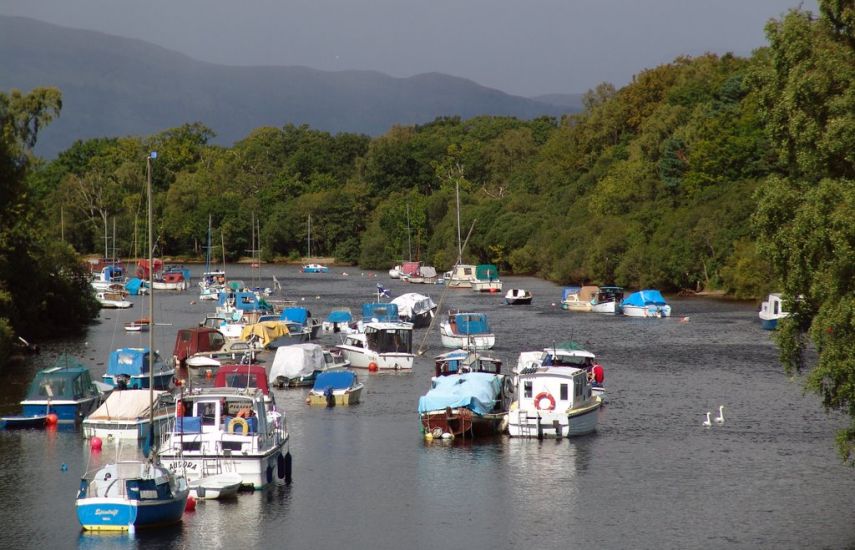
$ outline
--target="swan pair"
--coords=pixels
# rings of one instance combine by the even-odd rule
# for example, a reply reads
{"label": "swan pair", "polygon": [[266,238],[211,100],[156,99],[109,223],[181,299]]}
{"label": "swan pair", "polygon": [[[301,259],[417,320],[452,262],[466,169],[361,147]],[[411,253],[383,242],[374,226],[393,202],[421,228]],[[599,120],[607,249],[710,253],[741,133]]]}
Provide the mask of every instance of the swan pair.
{"label": "swan pair", "polygon": [[[723,405],[720,405],[719,410],[719,414],[714,420],[715,424],[723,425],[724,423]],[[711,427],[713,423],[711,420],[711,412],[708,411],[706,414],[706,420],[701,424],[705,427]]]}

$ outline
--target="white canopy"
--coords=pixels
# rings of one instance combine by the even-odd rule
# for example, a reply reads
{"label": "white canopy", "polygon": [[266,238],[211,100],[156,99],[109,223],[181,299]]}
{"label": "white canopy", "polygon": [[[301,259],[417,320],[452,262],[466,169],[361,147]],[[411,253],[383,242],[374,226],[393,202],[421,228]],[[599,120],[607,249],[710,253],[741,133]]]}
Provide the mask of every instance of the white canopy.
{"label": "white canopy", "polygon": [[[114,390],[100,407],[89,416],[86,420],[134,420],[147,417],[149,412],[150,389],[128,389],[126,390]],[[161,394],[167,393],[162,391],[154,391],[155,404]]]}
{"label": "white canopy", "polygon": [[309,375],[314,371],[323,369],[325,363],[323,349],[320,345],[311,343],[301,343],[277,348],[269,373],[270,380],[275,380],[280,376],[287,378],[296,378]]}
{"label": "white canopy", "polygon": [[430,297],[416,293],[408,293],[397,297],[390,301],[398,306],[399,315],[404,318],[410,319],[416,315],[422,314],[436,307],[436,305]]}

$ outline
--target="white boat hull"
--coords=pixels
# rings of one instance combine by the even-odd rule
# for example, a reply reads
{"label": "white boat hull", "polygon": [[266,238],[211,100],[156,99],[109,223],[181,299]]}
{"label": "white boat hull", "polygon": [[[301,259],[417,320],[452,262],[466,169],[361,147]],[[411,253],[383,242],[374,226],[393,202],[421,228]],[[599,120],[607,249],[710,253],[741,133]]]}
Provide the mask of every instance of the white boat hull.
{"label": "white boat hull", "polygon": [[230,498],[236,496],[242,484],[243,480],[241,476],[237,474],[224,473],[197,479],[189,482],[190,495],[197,499],[209,500]]}
{"label": "white boat hull", "polygon": [[372,363],[376,364],[377,370],[391,370],[395,371],[412,369],[415,355],[407,353],[379,353],[362,348],[346,345],[339,345],[338,348],[341,349],[346,359],[350,361],[351,368],[363,368],[368,369]]}
{"label": "white boat hull", "polygon": [[[233,453],[228,457],[214,453],[185,452],[180,455],[172,450],[161,450],[160,455],[162,463],[168,468],[173,471],[185,474],[190,483],[212,473],[205,470],[206,464],[219,463],[219,467],[223,473],[229,473],[238,474],[241,478],[241,485],[257,489],[261,489],[276,477],[281,477],[278,473],[278,456],[284,456],[286,439],[281,445],[268,448],[264,453]],[[184,441],[192,441],[192,435],[184,434]]]}
{"label": "white boat hull", "polygon": [[484,350],[491,349],[495,344],[495,335],[491,334],[485,335],[456,335],[448,334],[443,331],[441,335],[441,339],[443,347],[455,349],[463,349]]}
{"label": "white boat hull", "polygon": [[617,302],[612,300],[611,302],[592,304],[591,311],[595,313],[616,314],[618,311]]}
{"label": "white boat hull", "polygon": [[511,410],[508,414],[508,432],[511,437],[556,438],[579,436],[594,432],[597,426],[598,412],[602,403],[598,400],[580,410],[572,411],[551,411],[520,409]]}
{"label": "white boat hull", "polygon": [[470,284],[474,292],[488,292],[493,293],[502,291],[502,281],[474,281]]}
{"label": "white boat hull", "polygon": [[624,305],[622,309],[624,316],[644,318],[656,318],[669,317],[671,313],[671,309],[669,305],[661,306],[653,305],[641,306]]}

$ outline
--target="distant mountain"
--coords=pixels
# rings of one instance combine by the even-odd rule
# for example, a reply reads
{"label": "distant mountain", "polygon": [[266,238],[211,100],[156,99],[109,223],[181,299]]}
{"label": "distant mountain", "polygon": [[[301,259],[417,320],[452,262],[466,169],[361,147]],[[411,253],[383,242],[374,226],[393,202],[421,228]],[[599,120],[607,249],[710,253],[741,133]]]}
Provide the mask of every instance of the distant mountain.
{"label": "distant mountain", "polygon": [[427,123],[438,116],[508,115],[528,119],[543,115],[557,116],[570,110],[567,106],[513,96],[468,80],[437,73],[398,78],[371,71],[321,71],[299,66],[281,67],[266,66],[244,67],[211,64],[141,41],[88,31],[65,28],[27,18],[0,16],[0,91],[15,88],[26,90],[39,86],[57,86],[63,93],[62,115],[40,134],[37,152],[50,158],[77,140],[94,137],[150,134],[188,122],[203,122],[217,133],[216,143],[229,145],[257,127],[304,123],[323,131],[382,134],[395,124]]}
{"label": "distant mountain", "polygon": [[583,110],[583,98],[584,94],[546,94],[530,98],[536,101],[570,109],[571,111],[576,112]]}

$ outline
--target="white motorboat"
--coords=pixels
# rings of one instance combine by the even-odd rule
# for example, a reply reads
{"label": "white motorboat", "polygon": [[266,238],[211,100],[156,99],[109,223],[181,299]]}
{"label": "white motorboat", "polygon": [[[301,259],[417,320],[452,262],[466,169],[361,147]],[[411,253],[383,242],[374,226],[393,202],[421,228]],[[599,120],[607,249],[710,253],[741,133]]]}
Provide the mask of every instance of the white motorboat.
{"label": "white motorboat", "polygon": [[526,305],[531,304],[532,298],[531,292],[527,290],[515,288],[516,289],[510,289],[505,295],[505,302],[510,305]]}
{"label": "white motorboat", "polygon": [[664,298],[658,290],[647,289],[632,293],[621,302],[621,308],[624,316],[651,318],[656,318],[669,317],[671,314],[671,306],[667,304]]}
{"label": "white motorboat", "polygon": [[102,291],[96,292],[95,296],[102,308],[125,309],[132,307],[133,303],[127,300],[122,293],[111,291]]}
{"label": "white motorboat", "polygon": [[516,399],[511,405],[508,414],[508,432],[511,437],[561,438],[587,434],[596,431],[598,414],[603,402],[592,394],[591,384],[584,369],[565,366],[544,366],[532,365],[522,369],[516,376],[514,381]]}
{"label": "white motorboat", "polygon": [[413,368],[414,356],[412,349],[412,337],[413,327],[412,323],[392,322],[368,322],[363,325],[364,332],[354,333],[345,335],[343,343],[337,347],[350,362],[352,368],[366,368],[370,370],[409,370]]}
{"label": "white motorboat", "polygon": [[277,478],[288,480],[290,476],[289,436],[283,413],[267,408],[263,391],[253,387],[242,388],[220,387],[216,388],[196,388],[178,397],[174,428],[165,434],[159,450],[160,460],[173,471],[185,471],[189,481],[226,472],[240,474],[243,486],[260,489]]}
{"label": "white motorboat", "polygon": [[113,390],[98,409],[85,418],[82,424],[84,438],[98,437],[104,440],[120,440],[143,441],[147,436],[152,417],[154,421],[154,433],[156,437],[168,430],[169,423],[174,420],[175,410],[175,401],[169,392],[159,390],[153,391],[154,403],[154,415],[150,414],[150,391],[146,389]]}
{"label": "white motorboat", "polygon": [[768,330],[776,330],[779,320],[789,316],[789,312],[785,311],[781,293],[773,293],[768,295],[767,300],[762,302],[760,311],[758,315],[763,329]]}

